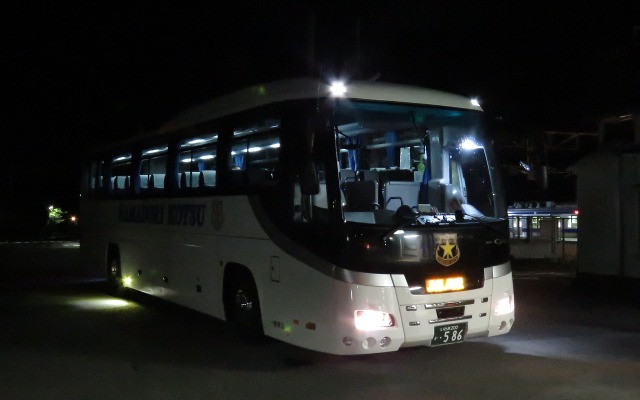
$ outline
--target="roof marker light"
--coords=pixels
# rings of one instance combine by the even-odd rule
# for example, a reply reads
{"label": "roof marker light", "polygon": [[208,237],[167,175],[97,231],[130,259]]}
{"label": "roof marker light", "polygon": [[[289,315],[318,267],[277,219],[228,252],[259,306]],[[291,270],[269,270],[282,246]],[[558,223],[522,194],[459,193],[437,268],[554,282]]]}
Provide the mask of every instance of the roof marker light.
{"label": "roof marker light", "polygon": [[345,84],[342,82],[337,81],[339,82],[333,82],[330,86],[330,92],[332,96],[336,97],[340,97],[344,96],[347,90]]}
{"label": "roof marker light", "polygon": [[470,101],[471,105],[474,106],[479,107],[480,105],[478,98],[471,98]]}
{"label": "roof marker light", "polygon": [[460,144],[460,148],[464,150],[471,150],[478,149],[482,148],[482,147],[471,139],[468,138],[463,140]]}

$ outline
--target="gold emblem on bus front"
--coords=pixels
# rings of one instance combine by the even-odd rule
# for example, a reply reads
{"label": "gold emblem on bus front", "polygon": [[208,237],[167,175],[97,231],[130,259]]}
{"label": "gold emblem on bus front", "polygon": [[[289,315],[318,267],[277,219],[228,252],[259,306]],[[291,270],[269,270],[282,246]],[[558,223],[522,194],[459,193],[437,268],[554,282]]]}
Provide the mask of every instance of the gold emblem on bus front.
{"label": "gold emblem on bus front", "polygon": [[460,257],[460,250],[457,243],[457,234],[434,234],[435,244],[436,244],[435,253],[435,257],[437,262],[445,267],[450,266],[457,262]]}

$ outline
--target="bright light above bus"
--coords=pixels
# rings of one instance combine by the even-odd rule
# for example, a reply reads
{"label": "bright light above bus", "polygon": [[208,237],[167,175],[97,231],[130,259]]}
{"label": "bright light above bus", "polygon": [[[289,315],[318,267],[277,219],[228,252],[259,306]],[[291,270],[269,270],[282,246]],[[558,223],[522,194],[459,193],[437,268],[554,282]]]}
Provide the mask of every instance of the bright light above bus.
{"label": "bright light above bus", "polygon": [[473,150],[482,148],[482,146],[481,146],[472,140],[467,138],[468,139],[464,139],[460,145],[460,148],[464,150]]}
{"label": "bright light above bus", "polygon": [[345,84],[342,82],[333,82],[329,87],[331,95],[335,97],[339,97],[344,96],[347,90]]}

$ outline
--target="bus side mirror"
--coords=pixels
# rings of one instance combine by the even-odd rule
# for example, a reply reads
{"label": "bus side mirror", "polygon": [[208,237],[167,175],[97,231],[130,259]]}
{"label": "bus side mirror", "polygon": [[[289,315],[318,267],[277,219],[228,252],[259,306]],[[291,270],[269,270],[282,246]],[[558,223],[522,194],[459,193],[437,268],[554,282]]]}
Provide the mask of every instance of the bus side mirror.
{"label": "bus side mirror", "polygon": [[299,177],[301,194],[304,195],[315,195],[319,194],[319,184],[318,177],[315,165],[312,161],[307,161],[309,162],[305,162],[301,169]]}
{"label": "bus side mirror", "polygon": [[319,121],[317,118],[308,119],[304,137],[304,144],[301,155],[299,177],[301,195],[317,195],[320,191],[318,175],[315,163],[314,162],[314,154],[317,150],[317,139],[316,132],[318,128]]}

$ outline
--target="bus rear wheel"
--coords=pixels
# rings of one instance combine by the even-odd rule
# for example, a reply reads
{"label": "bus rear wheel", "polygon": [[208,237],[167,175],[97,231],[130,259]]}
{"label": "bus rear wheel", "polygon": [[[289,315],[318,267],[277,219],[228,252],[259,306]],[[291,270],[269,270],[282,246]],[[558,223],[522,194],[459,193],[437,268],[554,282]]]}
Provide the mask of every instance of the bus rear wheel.
{"label": "bus rear wheel", "polygon": [[120,292],[123,286],[122,283],[122,277],[121,266],[118,254],[114,251],[110,251],[107,262],[107,290],[112,293],[117,294]]}
{"label": "bus rear wheel", "polygon": [[262,324],[260,305],[257,290],[253,279],[243,276],[239,276],[234,279],[229,292],[228,305],[230,319],[238,333],[243,339],[251,343],[258,343],[263,339],[264,335]]}

